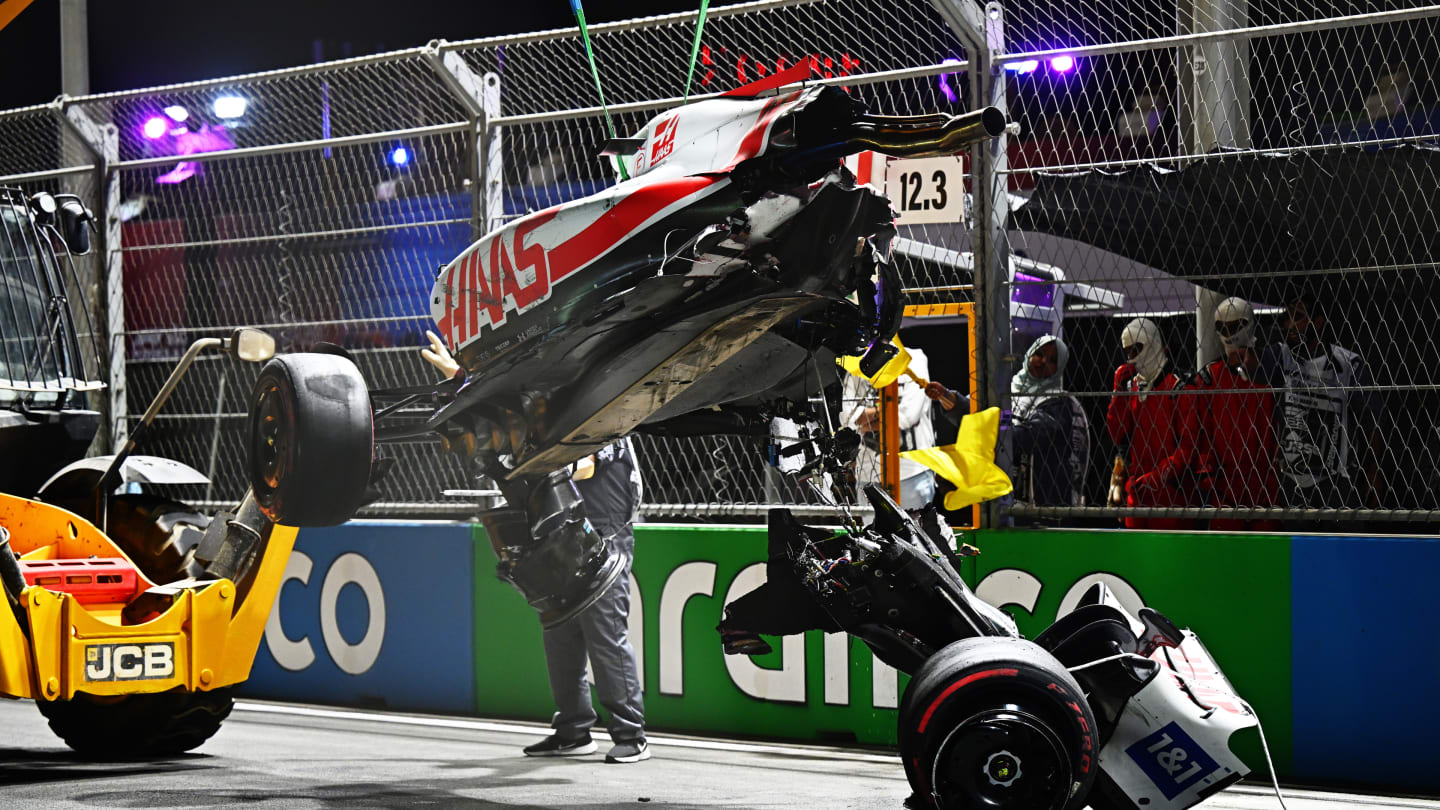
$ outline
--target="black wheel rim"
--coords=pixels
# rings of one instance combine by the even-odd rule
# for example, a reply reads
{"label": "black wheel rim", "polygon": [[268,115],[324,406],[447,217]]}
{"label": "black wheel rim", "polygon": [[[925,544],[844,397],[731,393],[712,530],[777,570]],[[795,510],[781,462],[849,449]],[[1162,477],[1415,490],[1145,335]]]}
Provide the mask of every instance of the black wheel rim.
{"label": "black wheel rim", "polygon": [[1047,810],[1062,808],[1068,797],[1071,783],[1071,767],[1064,745],[1056,732],[1044,720],[1012,704],[977,713],[954,727],[938,748],[933,763],[932,780],[939,807],[948,809]]}
{"label": "black wheel rim", "polygon": [[252,483],[258,492],[271,493],[278,491],[292,472],[293,464],[293,417],[278,386],[271,382],[259,394],[252,433],[252,462],[254,466]]}

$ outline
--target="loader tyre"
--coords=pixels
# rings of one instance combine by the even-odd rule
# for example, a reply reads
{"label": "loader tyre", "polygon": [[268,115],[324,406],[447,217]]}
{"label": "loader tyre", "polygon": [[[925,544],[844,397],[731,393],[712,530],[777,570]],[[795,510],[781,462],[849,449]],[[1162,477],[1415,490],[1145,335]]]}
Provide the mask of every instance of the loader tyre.
{"label": "loader tyre", "polygon": [[352,361],[339,355],[316,353],[280,354],[266,363],[257,379],[251,400],[249,424],[250,477],[257,504],[267,517],[279,524],[299,527],[336,525],[349,519],[366,500],[371,470],[373,439],[372,413],[366,383]]}
{"label": "loader tyre", "polygon": [[212,519],[181,502],[146,494],[127,494],[111,497],[107,517],[107,534],[124,550],[151,581],[162,584],[202,575],[203,569],[194,558],[194,550]]}
{"label": "loader tyre", "polygon": [[233,697],[230,688],[191,692],[180,691],[112,697],[93,696],[79,692],[69,701],[36,701],[52,730],[71,748],[82,755],[103,759],[126,759],[138,757],[177,755],[196,748],[214,735],[233,708]]}
{"label": "loader tyre", "polygon": [[905,771],[914,794],[909,805],[942,810],[1077,810],[1083,806],[1098,771],[1098,741],[1095,718],[1078,684],[1061,663],[1038,645],[1020,638],[980,637],[953,642],[926,661],[911,680],[900,706],[898,740]]}

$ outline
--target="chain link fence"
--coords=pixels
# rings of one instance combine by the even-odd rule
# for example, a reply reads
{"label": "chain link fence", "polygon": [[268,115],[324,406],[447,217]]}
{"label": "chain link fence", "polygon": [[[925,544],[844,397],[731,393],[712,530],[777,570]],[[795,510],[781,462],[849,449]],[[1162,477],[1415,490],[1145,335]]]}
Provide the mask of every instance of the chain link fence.
{"label": "chain link fence", "polygon": [[[103,147],[104,133],[83,119],[76,120],[58,103],[0,112],[0,137],[7,147],[0,151],[0,187],[16,189],[25,199],[41,193],[77,195],[91,211],[103,211],[98,149]],[[107,360],[103,298],[104,251],[97,245],[87,256],[59,257],[59,275],[65,288],[62,294],[74,317],[81,357],[81,368],[77,369],[85,380],[104,380]],[[26,319],[11,311],[5,323],[17,334],[0,334],[6,345],[34,339],[25,323]],[[5,376],[18,382],[22,376],[18,366]],[[6,284],[20,283],[19,277],[7,272]],[[13,261],[13,252],[18,246],[12,241],[5,255]],[[16,397],[4,397],[5,407],[13,407]],[[7,288],[7,299],[19,292]],[[7,365],[21,366],[12,359]]]}
{"label": "chain link fence", "polygon": [[[1015,509],[1018,519],[1156,528],[1316,529],[1342,521],[1436,521],[1440,490],[1433,460],[1440,448],[1434,365],[1438,220],[1434,193],[1440,171],[1440,92],[1427,67],[1440,57],[1440,8],[1433,4],[1203,0],[1178,4],[1170,14],[1152,14],[1130,3],[1103,3],[1082,17],[1068,3],[1042,3],[1008,11],[1006,56],[1012,115],[1023,124],[1005,173],[1010,191],[1027,199],[1009,219],[1009,251],[1062,268],[1068,278],[1111,290],[1125,302],[1113,312],[1067,312],[1062,334],[1068,350],[1062,383],[1016,399],[1017,431],[1039,432],[1054,415],[1083,410],[1091,427],[1092,463],[1081,488],[1085,509],[1043,492]],[[1012,324],[1014,367],[1052,371],[1055,359],[1027,360],[1026,349],[1042,330],[1017,317]],[[1039,284],[1016,279],[1010,291],[1016,301]]]}
{"label": "chain link fence", "polygon": [[[958,113],[1000,97],[1021,128],[996,168],[1009,227],[996,252],[974,220],[995,222],[989,199],[972,199],[969,161],[956,158],[953,174],[912,171],[867,154],[848,161],[861,180],[889,188],[903,216],[894,253],[910,305],[938,315],[908,318],[902,337],[929,356],[929,377],[963,393],[985,365],[1009,376],[1034,338],[1059,333],[1067,343],[1064,396],[1040,386],[1016,400],[1017,519],[1114,524],[1109,477],[1117,453],[1131,466],[1120,484],[1122,508],[1273,508],[1293,505],[1277,493],[1221,499],[1214,483],[1242,459],[1215,440],[1213,423],[1247,402],[1224,386],[1193,383],[1198,364],[1219,358],[1212,314],[1226,296],[1242,296],[1253,306],[1257,352],[1289,382],[1251,390],[1286,428],[1243,459],[1270,458],[1278,488],[1291,456],[1335,458],[1358,486],[1328,507],[1434,510],[1440,485],[1429,462],[1440,441],[1432,415],[1433,304],[1436,89],[1425,67],[1436,58],[1438,6],[1334,3],[1042,3],[990,9],[998,89],[969,74],[972,57],[954,28],[967,4],[945,0],[765,0],[710,10],[690,98],[708,96],[809,61],[818,80],[842,86],[879,114]],[[324,340],[347,348],[375,387],[431,383],[434,372],[419,359],[435,271],[486,231],[512,218],[592,194],[615,180],[598,147],[609,136],[575,29],[453,43],[247,76],[86,97],[0,114],[0,185],[81,192],[105,222],[104,247],[81,266],[82,287],[108,345],[110,443],[124,438],[190,340],[256,324],[273,332],[282,351],[303,351]],[[771,503],[797,504],[822,513],[825,500],[767,467],[768,442],[753,437],[638,438],[649,517],[758,520]],[[222,358],[201,360],[156,422],[146,450],[190,463],[213,480],[185,497],[233,503],[245,489],[243,426],[253,368]],[[682,100],[696,16],[690,13],[593,26],[592,42],[619,137]],[[463,514],[474,507],[443,492],[485,489],[436,444],[387,447],[397,461],[369,515]],[[1125,502],[1125,484],[1149,472],[1139,456],[1181,429],[1140,421],[1113,442],[1106,411],[1153,410],[1186,411],[1191,450],[1166,486],[1186,494],[1182,503]],[[1141,314],[1154,322],[1185,385],[1111,397],[1123,326]],[[969,357],[964,320],[947,307],[977,300],[975,267],[1003,267],[1010,349]],[[1350,376],[1302,384],[1283,369],[1324,363],[1282,349],[1299,300],[1316,325],[1300,342],[1344,349]],[[1056,414],[1052,399],[1070,408],[1067,457],[1032,449],[1031,419]],[[1340,410],[1341,438],[1322,448],[1316,429],[1299,430],[1312,400]],[[1036,473],[1074,465],[1083,436],[1088,463],[1059,500],[1047,498]],[[835,411],[869,407],[873,392],[854,391]],[[933,202],[944,216],[906,216]],[[1372,486],[1363,469],[1383,469]]]}

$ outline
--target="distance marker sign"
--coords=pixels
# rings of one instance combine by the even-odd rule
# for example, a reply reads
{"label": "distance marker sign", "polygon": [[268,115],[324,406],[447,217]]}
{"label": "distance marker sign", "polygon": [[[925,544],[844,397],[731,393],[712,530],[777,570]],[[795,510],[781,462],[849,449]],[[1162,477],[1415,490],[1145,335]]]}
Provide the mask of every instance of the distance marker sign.
{"label": "distance marker sign", "polygon": [[898,215],[897,224],[905,225],[931,223],[961,222],[964,216],[964,165],[960,157],[939,157],[888,161],[885,173],[885,191]]}

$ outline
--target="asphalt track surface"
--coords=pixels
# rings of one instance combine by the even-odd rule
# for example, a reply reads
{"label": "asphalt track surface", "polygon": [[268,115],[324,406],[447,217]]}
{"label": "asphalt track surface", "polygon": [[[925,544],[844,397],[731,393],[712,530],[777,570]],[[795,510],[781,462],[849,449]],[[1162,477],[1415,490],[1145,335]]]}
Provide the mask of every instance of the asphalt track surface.
{"label": "asphalt track surface", "polygon": [[[192,754],[172,758],[101,763],[78,758],[54,737],[30,701],[0,701],[0,808],[382,808],[411,806],[532,809],[545,808],[801,808],[807,810],[870,808],[898,809],[909,792],[897,758],[884,753],[834,748],[746,743],[662,735],[652,737],[653,759],[632,765],[608,765],[602,760],[609,741],[597,733],[600,752],[583,758],[537,759],[522,757],[519,748],[545,734],[542,726],[471,719],[364,712],[282,704],[242,702],[213,739]],[[1357,808],[1440,808],[1440,801],[1286,790],[1288,810],[1353,810]],[[1281,807],[1272,791],[1257,785],[1240,785],[1200,805],[1208,810],[1255,810]]]}

